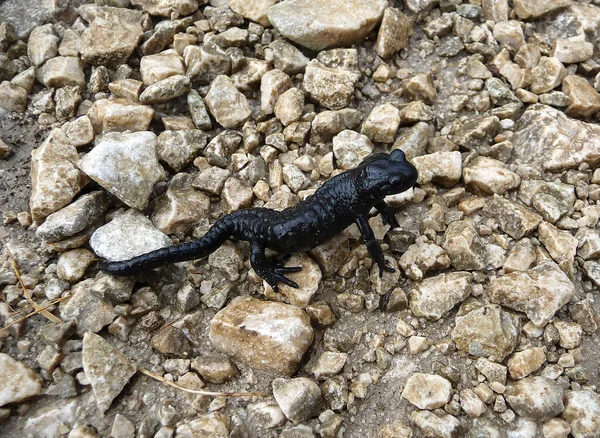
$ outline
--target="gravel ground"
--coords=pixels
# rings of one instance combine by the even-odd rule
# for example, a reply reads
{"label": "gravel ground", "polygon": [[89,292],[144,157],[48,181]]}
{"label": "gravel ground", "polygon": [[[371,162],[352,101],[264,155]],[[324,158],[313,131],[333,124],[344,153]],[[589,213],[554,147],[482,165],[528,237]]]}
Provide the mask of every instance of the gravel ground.
{"label": "gravel ground", "polygon": [[[600,279],[600,1],[596,0],[402,0],[99,0],[88,6],[85,1],[0,1],[0,235],[5,240],[0,257],[0,383],[0,436],[5,437],[443,437],[600,437],[599,367]],[[303,270],[288,276],[301,286],[273,291],[250,269],[248,243],[228,242],[206,259],[172,265],[134,277],[112,277],[97,271],[97,259],[120,260],[203,236],[218,218],[246,207],[286,208],[311,195],[327,178],[354,167],[371,153],[401,149],[420,172],[416,187],[386,201],[397,209],[400,227],[391,229],[375,211],[369,222],[396,272],[379,278],[355,225],[328,243],[286,262]],[[19,266],[25,293],[11,265],[11,255]]]}

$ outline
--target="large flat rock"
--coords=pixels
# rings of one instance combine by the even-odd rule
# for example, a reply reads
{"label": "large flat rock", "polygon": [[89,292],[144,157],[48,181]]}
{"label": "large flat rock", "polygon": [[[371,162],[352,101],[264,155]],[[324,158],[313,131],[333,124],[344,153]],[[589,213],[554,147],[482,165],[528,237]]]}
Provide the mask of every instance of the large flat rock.
{"label": "large flat rock", "polygon": [[387,5],[387,1],[383,0],[287,0],[272,6],[268,11],[268,18],[272,25],[285,37],[307,48],[317,51],[332,47],[347,46],[359,42],[365,38],[379,22]]}

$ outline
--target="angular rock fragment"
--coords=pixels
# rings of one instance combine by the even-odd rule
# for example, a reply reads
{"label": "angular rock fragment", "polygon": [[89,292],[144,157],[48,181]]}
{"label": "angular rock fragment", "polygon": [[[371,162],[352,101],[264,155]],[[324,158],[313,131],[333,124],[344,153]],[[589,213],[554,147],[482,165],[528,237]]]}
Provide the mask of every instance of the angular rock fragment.
{"label": "angular rock fragment", "polygon": [[281,94],[274,107],[274,112],[277,118],[282,122],[284,126],[287,126],[294,122],[298,121],[302,115],[304,104],[304,93],[300,90],[296,88],[292,88]]}
{"label": "angular rock fragment", "polygon": [[317,114],[311,123],[313,132],[320,136],[325,140],[331,139],[332,137],[346,129],[352,129],[359,125],[362,119],[362,115],[361,112],[354,109],[347,108],[336,111],[323,111]]}
{"label": "angular rock fragment", "polygon": [[192,176],[185,173],[179,173],[173,177],[166,192],[157,199],[155,209],[152,217],[152,221],[159,230],[166,234],[180,233],[185,233],[190,230],[204,217],[209,213],[210,201],[206,195],[192,187]]}
{"label": "angular rock fragment", "polygon": [[205,84],[209,84],[220,75],[228,75],[231,70],[231,60],[229,56],[211,45],[205,44],[201,46],[190,45],[184,49],[184,60],[187,67],[186,74],[194,83]]}
{"label": "angular rock fragment", "polygon": [[163,103],[188,93],[191,87],[191,83],[188,77],[181,75],[176,75],[156,82],[148,87],[140,94],[139,99],[142,104],[150,104]]}
{"label": "angular rock fragment", "polygon": [[140,59],[140,71],[143,81],[146,86],[149,86],[157,82],[168,78],[172,76],[183,75],[185,71],[183,59],[175,50],[167,50],[157,54],[145,56]]}
{"label": "angular rock fragment", "polygon": [[250,207],[254,195],[253,194],[252,187],[245,181],[235,177],[231,177],[226,180],[223,188],[222,195],[227,205],[229,213],[237,210]]}
{"label": "angular rock fragment", "polygon": [[506,165],[500,161],[488,157],[478,156],[463,169],[463,178],[467,186],[476,193],[480,193],[489,195],[496,194],[502,194],[507,191],[517,188],[521,182],[520,177],[508,169]]}
{"label": "angular rock fragment", "polygon": [[103,413],[109,408],[113,401],[121,392],[129,380],[136,373],[136,368],[134,362],[128,358],[119,350],[111,345],[105,340],[101,336],[87,332],[83,339],[83,344],[82,357],[84,370],[93,390],[99,410]]}
{"label": "angular rock fragment", "polygon": [[552,49],[550,56],[555,57],[564,64],[572,64],[586,61],[593,56],[594,47],[592,43],[582,40],[578,37],[573,38],[562,38],[556,39],[553,43]]}
{"label": "angular rock fragment", "polygon": [[570,425],[573,436],[579,438],[596,437],[600,428],[600,396],[596,393],[589,390],[583,390],[573,391],[569,390],[565,391],[564,398],[565,409],[562,416]]}
{"label": "angular rock fragment", "polygon": [[408,277],[415,281],[421,281],[425,274],[431,270],[441,270],[450,266],[450,259],[446,253],[441,247],[434,244],[427,243],[420,240],[408,248],[402,255],[399,260],[399,265],[405,272]]}
{"label": "angular rock fragment", "polygon": [[495,194],[491,201],[484,207],[484,211],[491,216],[499,220],[501,229],[512,237],[518,239],[530,233],[537,228],[538,224],[542,221],[542,217],[529,209]]}
{"label": "angular rock fragment", "polygon": [[354,88],[360,77],[358,73],[340,68],[330,68],[321,63],[317,60],[313,59],[307,66],[303,82],[304,89],[315,102],[331,110],[339,110],[347,106],[350,102],[354,94]]}
{"label": "angular rock fragment", "polygon": [[231,80],[226,76],[219,76],[212,81],[210,88],[205,100],[207,107],[219,124],[226,128],[231,129],[241,126],[251,115],[251,109],[246,97],[235,88]]}
{"label": "angular rock fragment", "polygon": [[513,384],[508,385],[505,394],[506,400],[517,414],[526,418],[536,421],[545,421],[562,413],[564,409],[563,400],[563,388],[555,382],[545,377],[527,377]]}
{"label": "angular rock fragment", "polygon": [[344,130],[333,138],[333,152],[336,159],[337,166],[342,169],[352,169],[358,166],[365,158],[371,154],[373,150],[373,146],[370,140],[366,136],[351,130]]}
{"label": "angular rock fragment", "polygon": [[58,46],[60,39],[56,34],[53,24],[47,24],[45,25],[36,27],[30,34],[27,46],[27,56],[34,66],[38,67],[45,63],[48,60],[55,57],[58,52]]}
{"label": "angular rock fragment", "polygon": [[322,404],[321,391],[318,385],[309,379],[302,377],[292,379],[276,378],[272,383],[274,398],[285,415],[296,424],[304,421],[318,415]]}
{"label": "angular rock fragment", "polygon": [[41,222],[45,217],[67,205],[89,180],[84,174],[77,169],[77,162],[79,158],[77,151],[62,129],[56,128],[49,135],[40,147],[32,151],[31,169],[32,189],[30,204],[31,213],[34,221]]}
{"label": "angular rock fragment", "polygon": [[510,375],[513,380],[518,380],[527,376],[541,367],[546,360],[546,356],[543,348],[539,347],[534,347],[513,354],[507,361],[507,365]]}
{"label": "angular rock fragment", "polygon": [[525,238],[517,241],[511,250],[508,257],[503,265],[503,267],[507,273],[517,271],[526,271],[533,266],[537,259],[533,245],[529,239]]}
{"label": "angular rock fragment", "polygon": [[573,298],[575,286],[556,264],[549,261],[544,261],[535,267],[524,272],[513,272],[502,277],[497,278],[490,283],[490,297],[492,301],[517,311],[524,312],[535,325],[542,326],[550,320],[559,309]]}
{"label": "angular rock fragment", "polygon": [[393,143],[401,120],[400,117],[400,111],[394,106],[390,104],[383,104],[374,108],[364,122],[361,131],[365,135],[375,142],[388,143]]}
{"label": "angular rock fragment", "polygon": [[545,2],[539,2],[535,0],[514,0],[514,11],[519,18],[526,20],[534,20],[552,12],[569,6],[571,4],[570,0],[553,0]]}
{"label": "angular rock fragment", "polygon": [[449,414],[438,414],[424,410],[415,410],[410,415],[410,420],[423,432],[425,436],[454,438],[461,436],[462,427],[458,419]]}
{"label": "angular rock fragment", "polygon": [[4,406],[11,403],[18,403],[37,395],[41,394],[43,390],[43,382],[39,375],[27,367],[22,363],[17,361],[7,354],[0,352],[0,407]]}
{"label": "angular rock fragment", "polygon": [[596,231],[589,228],[580,228],[577,232],[575,236],[578,241],[577,254],[585,260],[596,259],[600,258],[600,235]]}
{"label": "angular rock fragment", "polygon": [[459,349],[476,356],[489,358],[500,362],[513,351],[517,341],[518,331],[512,316],[505,312],[497,305],[489,305],[476,308],[456,317],[456,326],[452,333],[452,338]]}
{"label": "angular rock fragment", "polygon": [[176,430],[177,436],[184,438],[202,438],[206,437],[217,438],[228,438],[229,434],[228,419],[222,412],[213,412],[184,424],[178,426]]}
{"label": "angular rock fragment", "polygon": [[95,9],[96,13],[90,25],[82,34],[80,48],[83,61],[93,65],[118,65],[124,63],[134,51],[143,35],[141,23],[142,15],[141,11],[122,8],[102,7]]}
{"label": "angular rock fragment", "polygon": [[457,269],[468,270],[483,270],[487,264],[487,247],[484,241],[480,238],[474,223],[470,220],[463,220],[461,221],[455,221],[449,224],[446,230],[442,246],[449,257],[453,266]]}
{"label": "angular rock fragment", "polygon": [[404,93],[410,101],[423,101],[431,105],[435,101],[437,94],[431,75],[424,73],[419,73],[404,82]]}
{"label": "angular rock fragment", "polygon": [[310,255],[320,266],[324,278],[329,278],[339,269],[346,260],[350,252],[348,237],[348,233],[340,233],[325,243],[316,247],[309,251]]}
{"label": "angular rock fragment", "polygon": [[307,48],[316,51],[338,46],[347,46],[359,42],[367,36],[380,21],[387,5],[384,0],[291,0],[272,6],[268,11],[268,18],[272,25],[285,37]]}
{"label": "angular rock fragment", "polygon": [[459,181],[462,174],[462,158],[460,152],[454,151],[452,152],[436,152],[431,154],[419,156],[412,159],[412,164],[418,169],[418,184],[425,184],[431,182],[439,184],[445,187],[451,187]]}
{"label": "angular rock fragment", "polygon": [[219,351],[229,355],[253,368],[288,375],[294,373],[302,357],[312,342],[314,336],[309,317],[301,310],[296,307],[279,303],[260,301],[250,297],[237,297],[224,309],[215,315],[210,324],[210,340]]}
{"label": "angular rock fragment", "polygon": [[68,301],[61,303],[60,309],[61,317],[65,320],[75,320],[77,323],[77,333],[81,336],[87,332],[97,333],[112,322],[115,318],[114,307],[105,299],[103,294],[93,289],[94,284],[94,280],[89,279],[75,285],[71,292],[71,296]]}
{"label": "angular rock fragment", "polygon": [[197,91],[191,90],[187,97],[187,101],[191,117],[194,124],[198,129],[204,130],[208,130],[212,129],[212,123],[204,102],[204,101]]}
{"label": "angular rock fragment", "polygon": [[424,317],[433,320],[438,320],[458,304],[465,300],[471,293],[472,274],[465,272],[452,272],[447,274],[443,274],[425,279],[419,283],[415,284],[409,295],[409,304],[412,311],[417,317]]}
{"label": "angular rock fragment", "polygon": [[189,357],[191,350],[191,345],[189,341],[182,330],[172,325],[167,325],[159,330],[151,339],[151,343],[152,347],[162,354],[169,357],[180,357],[184,358]]}
{"label": "angular rock fragment", "polygon": [[600,111],[600,95],[585,78],[575,75],[569,75],[564,78],[562,87],[562,91],[569,97],[570,103],[566,110],[566,114],[572,117],[583,118],[587,118]]}
{"label": "angular rock fragment", "polygon": [[532,76],[531,91],[536,94],[548,93],[562,83],[563,79],[567,76],[567,70],[557,58],[551,57],[542,57],[536,66],[532,71]]}
{"label": "angular rock fragment", "polygon": [[485,404],[473,390],[467,388],[460,391],[460,403],[462,410],[466,413],[468,417],[475,418],[479,417],[485,412],[486,408]]}
{"label": "angular rock fragment", "polygon": [[81,116],[71,122],[66,123],[62,128],[71,142],[76,147],[88,146],[94,139],[94,129],[88,116]]}
{"label": "angular rock fragment", "polygon": [[411,20],[396,8],[386,8],[383,17],[381,25],[376,42],[375,49],[378,55],[385,59],[390,57],[406,47],[410,38],[413,33]]}
{"label": "angular rock fragment", "polygon": [[204,148],[208,140],[207,136],[203,131],[197,130],[180,130],[176,131],[168,130],[162,132],[158,137],[156,147],[159,159],[167,164],[172,170],[179,171],[191,162]]}
{"label": "angular rock fragment", "polygon": [[270,47],[273,51],[273,57],[274,67],[282,71],[287,74],[291,75],[303,72],[310,61],[299,49],[282,38],[277,40],[270,44]]}
{"label": "angular rock fragment", "polygon": [[193,181],[193,186],[210,194],[218,196],[220,195],[226,181],[231,174],[229,170],[214,166],[206,169],[198,174],[197,178]]}
{"label": "angular rock fragment", "polygon": [[228,166],[231,155],[235,152],[242,141],[242,138],[237,131],[227,130],[221,133],[212,139],[206,147],[203,154],[206,157],[209,164],[225,168]]}
{"label": "angular rock fragment", "polygon": [[442,407],[449,401],[452,391],[452,386],[450,382],[441,376],[430,374],[415,373],[409,377],[402,393],[402,397],[406,399],[411,403],[421,409],[427,409],[431,410]]}
{"label": "angular rock fragment", "polygon": [[115,217],[112,221],[96,230],[90,240],[90,245],[96,254],[101,257],[111,261],[125,260],[163,247],[170,246],[172,242],[165,234],[155,228],[151,221],[140,213],[135,210],[130,210]]}
{"label": "angular rock fragment", "polygon": [[275,105],[282,94],[292,87],[292,82],[290,77],[282,71],[275,69],[269,71],[262,76],[260,89],[261,95],[261,110],[266,114],[272,114],[274,111]]}
{"label": "angular rock fragment", "polygon": [[57,276],[61,279],[71,283],[75,283],[83,278],[87,269],[97,260],[97,257],[90,251],[84,248],[79,248],[65,252],[60,255],[57,264]]}
{"label": "angular rock fragment", "polygon": [[59,88],[67,86],[77,86],[81,89],[85,88],[86,82],[82,63],[77,57],[61,57],[63,56],[50,59],[41,67],[39,75],[41,75],[43,84],[48,88]]}
{"label": "angular rock fragment", "polygon": [[595,309],[592,302],[588,298],[570,306],[569,310],[572,318],[579,324],[586,333],[591,334],[595,333],[600,327],[600,314]]}
{"label": "angular rock fragment", "polygon": [[452,141],[461,147],[468,150],[476,150],[480,147],[493,143],[493,138],[497,135],[501,128],[500,121],[497,116],[483,116],[472,119],[462,124],[456,124],[450,137]]}
{"label": "angular rock fragment", "polygon": [[140,131],[147,131],[154,115],[154,110],[149,106],[137,104],[125,99],[116,99],[112,100],[102,99],[95,102],[87,113],[94,129],[97,134],[109,132]]}
{"label": "angular rock fragment", "polygon": [[131,0],[131,4],[134,6],[141,6],[142,10],[148,14],[157,16],[170,17],[173,12],[180,16],[185,16],[194,13],[198,8],[198,3],[194,0]]}
{"label": "angular rock fragment", "polygon": [[62,209],[48,216],[45,221],[35,232],[38,237],[50,242],[55,242],[74,235],[84,230],[102,217],[108,206],[104,192],[100,191],[96,191],[82,196],[73,203]]}
{"label": "angular rock fragment", "polygon": [[235,12],[241,15],[248,20],[258,23],[264,27],[269,27],[271,24],[267,16],[267,12],[269,8],[277,3],[277,0],[259,0],[251,2],[243,0],[229,0],[229,7]]}
{"label": "angular rock fragment", "polygon": [[540,241],[546,248],[553,259],[564,270],[568,270],[568,267],[573,264],[576,253],[578,242],[576,238],[567,231],[560,230],[553,225],[543,221],[538,228],[538,237]]}
{"label": "angular rock fragment", "polygon": [[80,160],[79,166],[81,170],[122,201],[131,207],[142,210],[147,206],[154,184],[164,178],[165,172],[158,162],[156,150],[157,137],[151,132],[144,131],[131,133],[112,133],[105,135],[93,149]]}

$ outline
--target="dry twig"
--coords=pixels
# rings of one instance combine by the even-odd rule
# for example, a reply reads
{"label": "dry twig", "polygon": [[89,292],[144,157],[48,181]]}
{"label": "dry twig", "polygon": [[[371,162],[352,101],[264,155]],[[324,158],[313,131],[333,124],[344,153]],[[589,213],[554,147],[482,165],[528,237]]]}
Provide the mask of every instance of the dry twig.
{"label": "dry twig", "polygon": [[175,388],[189,393],[203,395],[219,397],[267,397],[271,395],[267,393],[257,392],[216,392],[201,390],[194,390],[182,387],[173,382],[168,380],[161,376],[146,369],[139,367],[137,371],[152,378],[161,382],[167,385]]}
{"label": "dry twig", "polygon": [[53,300],[47,305],[39,309],[32,312],[18,319],[13,321],[5,327],[0,328],[0,333],[6,330],[12,326],[17,324],[39,313],[40,313],[69,297],[71,295],[67,295]]}
{"label": "dry twig", "polygon": [[41,307],[38,303],[34,301],[29,291],[25,286],[22,280],[16,261],[13,256],[11,251],[6,242],[2,236],[0,236],[0,240],[3,244],[9,257],[12,266],[19,283],[27,300],[31,305],[36,312],[36,313],[40,313],[48,319],[53,322],[62,322],[62,320],[48,311]]}

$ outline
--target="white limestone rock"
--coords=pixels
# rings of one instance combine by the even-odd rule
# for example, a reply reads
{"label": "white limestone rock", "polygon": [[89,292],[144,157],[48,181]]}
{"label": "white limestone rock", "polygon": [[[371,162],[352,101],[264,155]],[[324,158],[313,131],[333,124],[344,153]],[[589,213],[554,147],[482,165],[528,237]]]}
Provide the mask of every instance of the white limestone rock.
{"label": "white limestone rock", "polygon": [[56,127],[49,135],[40,147],[32,151],[31,170],[32,188],[30,202],[30,209],[34,222],[41,222],[45,217],[66,206],[77,194],[89,180],[77,167],[79,156],[75,147],[70,141],[62,129]]}
{"label": "white limestone rock", "polygon": [[93,390],[100,413],[106,412],[114,400],[121,392],[129,380],[136,373],[136,367],[134,361],[125,356],[121,351],[111,345],[102,337],[93,333],[87,332],[83,339],[82,361],[84,370]]}
{"label": "white limestone rock", "polygon": [[131,133],[112,133],[105,135],[93,149],[80,160],[79,166],[81,170],[122,201],[131,207],[142,210],[147,206],[155,183],[165,178],[165,171],[159,164],[156,150],[157,138],[152,132],[142,131]]}
{"label": "white limestone rock", "polygon": [[11,403],[18,403],[40,394],[43,392],[43,383],[40,376],[22,363],[17,361],[7,354],[0,352],[0,407],[4,406]]}
{"label": "white limestone rock", "polygon": [[305,47],[318,52],[326,48],[341,46],[349,46],[364,39],[379,22],[388,3],[383,0],[291,0],[276,4],[268,10],[268,18],[272,25],[285,37]]}
{"label": "white limestone rock", "polygon": [[229,77],[222,75],[214,79],[211,84],[205,99],[206,105],[219,124],[226,128],[231,129],[241,126],[251,115],[251,108],[245,96],[236,89]]}
{"label": "white limestone rock", "polygon": [[302,357],[312,342],[314,335],[308,315],[300,309],[294,306],[272,302],[265,302],[246,296],[241,296],[234,299],[222,310],[215,315],[210,324],[210,332],[209,336],[212,343],[218,350],[244,363],[252,368],[290,376],[295,372]]}

